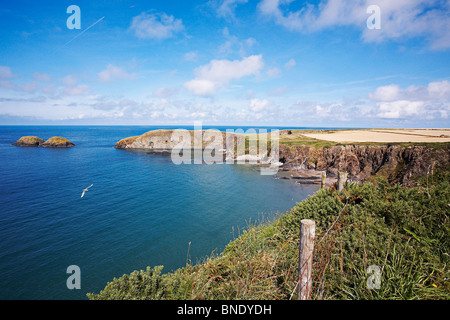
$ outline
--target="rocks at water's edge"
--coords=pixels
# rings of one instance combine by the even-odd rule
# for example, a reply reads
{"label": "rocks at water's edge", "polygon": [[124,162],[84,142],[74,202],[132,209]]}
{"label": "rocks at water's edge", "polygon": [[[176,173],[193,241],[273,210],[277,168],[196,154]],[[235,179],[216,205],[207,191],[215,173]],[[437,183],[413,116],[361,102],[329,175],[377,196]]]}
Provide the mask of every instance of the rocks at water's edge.
{"label": "rocks at water's edge", "polygon": [[[339,171],[348,172],[350,180],[364,181],[376,175],[383,176],[391,182],[407,185],[412,183],[411,178],[427,175],[437,168],[450,166],[450,144],[443,144],[439,146],[387,144],[360,145],[356,144],[338,145],[327,147],[319,147],[304,145],[292,145],[280,143],[278,158],[281,163],[275,163],[270,154],[253,156],[249,155],[238,156],[234,160],[243,160],[265,162],[274,165],[280,165],[280,170],[293,171],[301,171],[310,170],[319,173],[325,171],[330,178],[337,177]],[[117,149],[152,149],[169,150],[180,143],[178,139],[172,139],[173,130],[154,130],[140,136],[123,139],[116,144]],[[245,142],[245,136],[237,134],[227,136],[223,135],[223,148],[226,149],[227,139],[235,139],[235,146]],[[196,146],[195,137],[191,130],[186,142],[188,146]],[[280,136],[289,134],[289,130],[280,131]],[[196,144],[205,148],[205,143],[200,141]],[[319,177],[316,182],[320,183]]]}
{"label": "rocks at water's edge", "polygon": [[36,147],[59,148],[67,148],[75,146],[72,142],[65,138],[56,136],[51,138],[46,141],[38,137],[34,136],[24,136],[14,143],[12,145],[23,147]]}
{"label": "rocks at water's edge", "polygon": [[363,181],[374,175],[380,175],[392,182],[408,185],[412,182],[409,178],[425,176],[440,167],[444,168],[450,166],[450,148],[447,144],[437,148],[431,146],[417,145],[408,146],[396,145],[342,145],[327,147],[316,148],[308,146],[294,146],[280,145],[280,160],[284,163],[283,168],[294,170],[299,169],[321,171],[326,171],[329,176],[337,177],[338,171],[344,171],[349,173],[349,178],[356,180]]}

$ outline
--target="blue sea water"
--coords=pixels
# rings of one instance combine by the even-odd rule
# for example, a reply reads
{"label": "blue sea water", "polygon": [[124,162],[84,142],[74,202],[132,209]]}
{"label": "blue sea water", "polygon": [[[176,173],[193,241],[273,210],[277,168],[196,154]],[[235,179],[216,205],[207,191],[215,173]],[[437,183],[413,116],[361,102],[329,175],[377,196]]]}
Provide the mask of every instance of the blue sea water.
{"label": "blue sea water", "polygon": [[[219,164],[211,165],[173,165],[170,155],[149,154],[141,151],[116,150],[113,145],[120,139],[141,134],[160,127],[119,126],[0,126],[0,299],[66,299],[85,299],[88,292],[99,293],[112,278],[151,266],[164,265],[164,272],[169,272],[185,265],[188,258],[193,264],[213,252],[220,253],[228,242],[236,238],[249,224],[284,213],[319,188],[314,185],[299,185],[290,180],[277,179],[273,176],[262,176],[254,166]],[[53,136],[63,136],[75,143],[76,147],[65,149],[33,148],[17,147],[10,145],[24,135],[35,135],[45,140]],[[81,289],[69,290],[65,282],[70,275],[66,272],[69,265],[78,265],[81,271]],[[95,185],[81,199],[81,191],[91,184]]]}

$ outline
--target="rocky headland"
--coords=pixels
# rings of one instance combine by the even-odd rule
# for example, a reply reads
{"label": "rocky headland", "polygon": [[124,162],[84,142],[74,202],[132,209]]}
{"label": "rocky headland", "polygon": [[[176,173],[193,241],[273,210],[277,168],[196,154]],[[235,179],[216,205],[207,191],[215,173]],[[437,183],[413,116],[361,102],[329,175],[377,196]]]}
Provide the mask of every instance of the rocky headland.
{"label": "rocky headland", "polygon": [[[274,164],[274,160],[279,163],[279,171],[287,171],[291,174],[284,175],[284,179],[296,179],[301,183],[320,183],[320,176],[322,172],[327,172],[328,185],[335,181],[339,171],[349,172],[349,179],[356,181],[364,181],[369,180],[376,176],[382,176],[392,183],[411,184],[413,179],[432,173],[436,169],[450,167],[450,144],[445,142],[429,144],[397,143],[348,143],[344,144],[327,142],[322,140],[307,138],[301,133],[291,130],[281,130],[280,134],[278,159],[274,158],[269,143],[268,154],[258,154],[255,159],[261,164]],[[167,152],[180,145],[180,140],[172,138],[173,130],[154,130],[141,135],[120,140],[115,147],[119,149],[136,149],[157,150]],[[228,139],[235,139],[235,146],[244,143],[248,144],[248,136],[241,134],[227,134],[222,132],[223,152],[230,152],[226,148]],[[190,146],[196,145],[205,148],[209,140],[195,141],[195,139],[201,139],[202,135],[195,135],[193,131],[189,131],[191,140],[185,142]],[[241,156],[242,160],[252,160],[250,155]],[[239,159],[235,155],[235,161]]]}
{"label": "rocky headland", "polygon": [[[152,130],[141,135],[127,138],[121,140],[116,143],[115,148],[120,149],[140,149],[163,150],[171,150],[176,147],[182,147],[184,146],[193,148],[197,147],[205,148],[210,143],[213,138],[208,139],[206,136],[208,130],[202,130],[201,135],[195,134],[193,130],[188,131],[190,138],[184,141],[182,137],[178,139],[174,136],[175,130],[165,130],[162,129],[158,130]],[[220,132],[222,139],[221,144],[225,150],[227,139],[236,139],[234,143],[238,144],[244,142],[246,136],[235,134],[227,134],[224,132]]]}

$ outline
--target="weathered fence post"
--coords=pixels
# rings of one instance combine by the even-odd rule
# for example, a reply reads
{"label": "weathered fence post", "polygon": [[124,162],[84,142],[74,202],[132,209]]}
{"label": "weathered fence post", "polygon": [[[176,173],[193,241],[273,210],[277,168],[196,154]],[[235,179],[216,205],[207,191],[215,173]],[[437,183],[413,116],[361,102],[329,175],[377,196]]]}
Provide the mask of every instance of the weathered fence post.
{"label": "weathered fence post", "polygon": [[298,289],[297,300],[309,300],[310,298],[312,287],[312,271],[313,251],[314,247],[315,227],[315,221],[305,219],[301,220],[300,241],[299,264],[298,285]]}
{"label": "weathered fence post", "polygon": [[322,189],[325,187],[326,179],[326,175],[327,177],[326,172],[327,171],[323,171],[322,173],[321,180],[321,187]]}
{"label": "weathered fence post", "polygon": [[342,191],[344,187],[344,183],[346,182],[348,177],[348,173],[343,171],[339,171],[338,174],[338,191]]}

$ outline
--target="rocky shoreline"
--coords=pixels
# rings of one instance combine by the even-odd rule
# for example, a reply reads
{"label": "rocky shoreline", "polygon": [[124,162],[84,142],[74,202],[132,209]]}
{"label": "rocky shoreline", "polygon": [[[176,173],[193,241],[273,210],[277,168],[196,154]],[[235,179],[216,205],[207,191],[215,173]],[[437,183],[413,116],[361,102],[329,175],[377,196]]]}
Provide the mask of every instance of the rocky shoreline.
{"label": "rocky shoreline", "polygon": [[413,183],[412,179],[430,174],[439,167],[445,168],[450,166],[450,149],[449,145],[435,146],[414,145],[410,146],[392,145],[359,145],[349,144],[317,148],[306,146],[292,146],[280,145],[280,160],[283,164],[283,169],[296,171],[307,170],[313,170],[319,172],[326,171],[327,177],[336,178],[339,171],[349,172],[349,179],[363,182],[375,176],[381,176],[393,183],[399,183],[405,185],[409,185]]}
{"label": "rocky shoreline", "polygon": [[[263,154],[236,156],[232,154],[233,160],[247,160],[251,165],[253,159],[261,165],[278,166],[278,172],[290,172],[283,178],[294,179],[303,184],[320,183],[322,172],[326,172],[326,185],[332,185],[336,182],[339,170],[347,172],[349,180],[363,182],[376,176],[382,176],[392,183],[399,183],[405,185],[413,184],[413,178],[424,176],[431,173],[439,167],[450,167],[450,143],[424,145],[402,144],[357,144],[351,143],[326,146],[311,145],[286,143],[280,140],[279,146],[275,151],[278,151],[278,157],[274,156],[274,150],[269,149],[268,154]],[[139,136],[123,139],[116,143],[115,149],[144,149],[150,152],[170,153],[175,146],[179,145],[180,141],[172,137],[173,130],[154,130]],[[222,132],[222,140],[224,151],[227,145],[228,139],[235,139],[235,146],[243,143],[248,144],[245,135],[237,134],[226,135]],[[200,134],[200,138],[190,131],[187,135],[186,143],[191,146],[196,144],[195,139],[200,139],[196,146],[205,147],[205,143],[201,138],[204,133]],[[280,135],[293,135],[289,130],[280,131]],[[226,154],[226,159],[230,159],[230,155]]]}
{"label": "rocky shoreline", "polygon": [[[294,180],[297,184],[310,185],[312,184],[317,185],[321,185],[322,181],[322,171],[318,171],[314,169],[291,169],[280,167],[280,171],[277,173],[278,179],[289,180]],[[337,177],[327,175],[325,182],[325,187],[329,187],[334,186],[337,182]]]}

